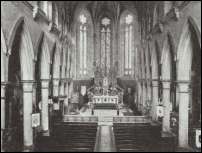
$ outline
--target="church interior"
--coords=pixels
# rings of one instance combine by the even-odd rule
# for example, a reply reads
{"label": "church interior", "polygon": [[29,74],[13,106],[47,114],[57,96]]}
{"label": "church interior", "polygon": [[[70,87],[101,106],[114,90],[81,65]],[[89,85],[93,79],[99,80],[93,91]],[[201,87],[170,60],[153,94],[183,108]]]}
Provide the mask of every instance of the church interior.
{"label": "church interior", "polygon": [[124,152],[201,152],[201,1],[1,1],[1,152]]}

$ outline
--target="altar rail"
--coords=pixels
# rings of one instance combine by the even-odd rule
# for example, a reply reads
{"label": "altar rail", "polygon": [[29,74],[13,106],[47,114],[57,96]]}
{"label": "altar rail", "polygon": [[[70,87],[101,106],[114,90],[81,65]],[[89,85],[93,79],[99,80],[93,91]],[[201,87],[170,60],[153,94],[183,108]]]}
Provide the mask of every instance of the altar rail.
{"label": "altar rail", "polygon": [[98,122],[98,117],[96,116],[82,116],[68,115],[64,115],[63,117],[63,121],[66,122],[89,122],[87,123],[92,122]]}
{"label": "altar rail", "polygon": [[120,116],[116,117],[113,117],[113,123],[151,123],[151,119],[146,116]]}

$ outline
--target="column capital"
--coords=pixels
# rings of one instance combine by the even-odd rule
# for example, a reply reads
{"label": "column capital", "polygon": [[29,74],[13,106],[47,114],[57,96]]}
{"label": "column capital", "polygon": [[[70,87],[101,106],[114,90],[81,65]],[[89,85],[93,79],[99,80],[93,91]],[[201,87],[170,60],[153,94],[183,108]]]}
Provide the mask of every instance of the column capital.
{"label": "column capital", "polygon": [[23,87],[23,91],[26,92],[32,92],[33,90],[34,81],[32,80],[22,80],[21,83]]}
{"label": "column capital", "polygon": [[5,88],[7,84],[7,82],[1,82],[1,99],[4,99],[5,97]]}
{"label": "column capital", "polygon": [[155,79],[152,79],[152,87],[158,87],[159,85],[159,81]]}
{"label": "column capital", "polygon": [[53,79],[53,86],[59,86],[60,79]]}
{"label": "column capital", "polygon": [[179,92],[182,93],[189,93],[190,87],[190,82],[178,82],[178,84],[177,84],[179,88]]}
{"label": "column capital", "polygon": [[162,80],[163,89],[170,89],[171,81],[169,80]]}
{"label": "column capital", "polygon": [[41,81],[41,85],[42,89],[48,89],[49,87],[49,81],[51,80],[47,79],[42,79]]}

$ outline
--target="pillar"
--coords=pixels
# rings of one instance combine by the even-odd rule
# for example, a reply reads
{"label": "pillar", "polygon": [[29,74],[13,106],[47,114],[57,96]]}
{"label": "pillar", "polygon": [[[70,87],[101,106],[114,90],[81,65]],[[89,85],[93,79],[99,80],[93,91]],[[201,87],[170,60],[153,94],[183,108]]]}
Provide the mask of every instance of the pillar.
{"label": "pillar", "polygon": [[65,94],[68,98],[68,82],[66,82],[64,88],[64,96]]}
{"label": "pillar", "polygon": [[147,98],[146,91],[145,81],[142,86],[143,93],[142,91],[143,95],[142,98],[143,96],[142,101],[142,112],[144,116],[146,112],[146,102]]}
{"label": "pillar", "polygon": [[41,83],[42,87],[41,91],[42,99],[42,108],[41,112],[42,110],[41,114],[42,120],[41,118],[42,123],[42,127],[43,135],[45,136],[49,136],[49,113],[48,104],[49,88],[49,80],[42,80]]}
{"label": "pillar", "polygon": [[138,111],[141,111],[141,98],[142,92],[141,85],[142,84],[138,83]]}
{"label": "pillar", "polygon": [[64,114],[65,116],[68,112],[68,81],[65,86],[65,94],[67,97],[64,101]]}
{"label": "pillar", "polygon": [[22,83],[23,87],[23,115],[24,135],[24,150],[25,152],[30,151],[33,149],[33,137],[32,120],[32,115],[33,107],[32,109],[33,99],[33,82],[27,81],[25,81]]}
{"label": "pillar", "polygon": [[152,110],[151,109],[152,105],[152,101],[151,96],[152,98],[151,86],[151,82],[149,81],[148,80],[147,85],[148,96],[149,108],[150,106],[149,115],[151,118],[152,114]]}
{"label": "pillar", "polygon": [[157,80],[153,80],[152,83],[152,118],[153,120],[157,120],[157,112],[158,98],[158,81]]}
{"label": "pillar", "polygon": [[61,82],[61,86],[58,88],[60,88],[59,92],[60,91],[59,95],[62,96],[66,95],[65,94],[64,91],[65,87],[64,89],[65,84],[63,80]]}
{"label": "pillar", "polygon": [[188,133],[189,113],[189,84],[187,83],[179,83],[179,132],[178,143],[180,148],[187,148],[188,146]]}
{"label": "pillar", "polygon": [[69,87],[69,95],[68,93],[69,97],[70,99],[73,94],[73,81],[71,81]]}
{"label": "pillar", "polygon": [[163,82],[163,102],[164,110],[163,125],[163,131],[165,132],[169,132],[170,130],[170,113],[172,110],[172,105],[170,99],[170,82]]}
{"label": "pillar", "polygon": [[53,95],[54,97],[58,97],[59,95],[59,79],[53,79]]}
{"label": "pillar", "polygon": [[3,143],[3,136],[5,128],[5,88],[6,84],[1,82],[1,152],[4,152]]}

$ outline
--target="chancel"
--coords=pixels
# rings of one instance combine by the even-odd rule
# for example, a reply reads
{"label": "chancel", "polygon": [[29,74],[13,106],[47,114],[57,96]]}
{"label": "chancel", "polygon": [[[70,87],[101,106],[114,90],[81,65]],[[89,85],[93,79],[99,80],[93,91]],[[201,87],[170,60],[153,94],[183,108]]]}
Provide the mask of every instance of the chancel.
{"label": "chancel", "polygon": [[1,152],[201,152],[201,1],[1,1]]}

